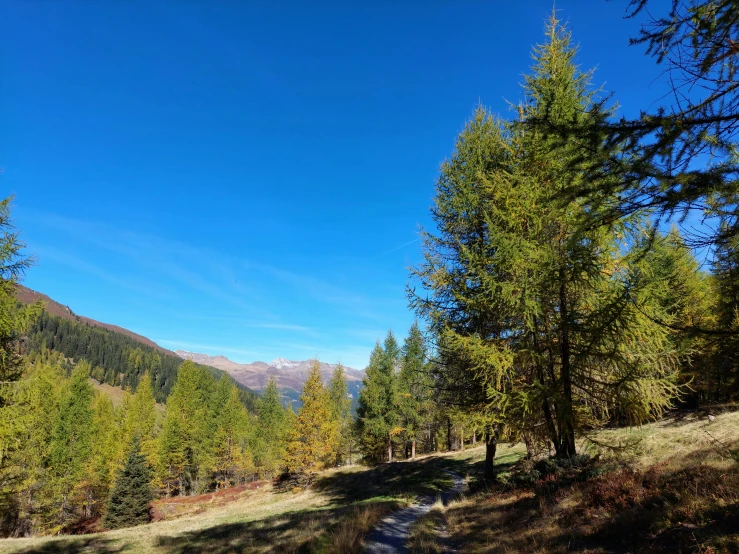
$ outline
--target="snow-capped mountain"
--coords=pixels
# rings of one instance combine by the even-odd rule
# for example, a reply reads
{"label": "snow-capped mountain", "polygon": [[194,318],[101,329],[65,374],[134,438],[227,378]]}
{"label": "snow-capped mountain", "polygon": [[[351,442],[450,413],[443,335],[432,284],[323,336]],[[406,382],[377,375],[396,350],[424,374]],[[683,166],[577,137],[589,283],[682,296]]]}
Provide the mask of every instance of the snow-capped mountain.
{"label": "snow-capped mountain", "polygon": [[[201,364],[208,365],[227,372],[237,381],[255,391],[261,391],[267,384],[270,378],[274,378],[283,396],[288,400],[297,400],[312,364],[314,360],[295,361],[282,358],[277,358],[268,363],[257,361],[247,364],[239,364],[223,356],[213,356],[181,350],[177,350],[175,354],[184,359],[188,359]],[[344,366],[346,379],[350,396],[356,399],[364,375],[363,371]],[[329,381],[337,365],[320,362],[321,375],[325,383]]]}

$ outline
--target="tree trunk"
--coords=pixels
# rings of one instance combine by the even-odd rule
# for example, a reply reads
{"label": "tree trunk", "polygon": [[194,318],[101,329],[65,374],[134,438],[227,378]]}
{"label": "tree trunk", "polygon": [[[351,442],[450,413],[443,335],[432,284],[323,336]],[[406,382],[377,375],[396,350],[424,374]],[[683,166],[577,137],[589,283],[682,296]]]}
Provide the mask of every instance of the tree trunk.
{"label": "tree trunk", "polygon": [[464,440],[464,430],[461,426],[460,428],[460,450],[463,451],[464,451],[465,447]]}
{"label": "tree trunk", "polygon": [[388,435],[388,462],[391,463],[392,461],[392,454],[393,456],[392,447],[392,440],[390,435]]}
{"label": "tree trunk", "polygon": [[472,436],[472,446],[475,447],[476,445],[476,429],[473,429]]}
{"label": "tree trunk", "polygon": [[564,269],[560,269],[560,306],[561,328],[561,351],[562,381],[564,401],[564,405],[562,410],[563,422],[563,426],[561,439],[562,443],[562,455],[569,457],[576,454],[575,442],[572,388],[570,358],[569,326],[568,315],[568,309]]}
{"label": "tree trunk", "polygon": [[486,479],[494,481],[495,477],[494,458],[496,453],[499,433],[499,427],[496,426],[493,430],[489,426],[486,430],[485,438],[486,454],[484,468],[484,474]]}
{"label": "tree trunk", "polygon": [[415,459],[416,457],[416,441],[414,438],[411,443],[411,459]]}
{"label": "tree trunk", "polygon": [[452,419],[448,418],[447,423],[447,451],[451,451],[452,449],[452,427],[451,420]]}

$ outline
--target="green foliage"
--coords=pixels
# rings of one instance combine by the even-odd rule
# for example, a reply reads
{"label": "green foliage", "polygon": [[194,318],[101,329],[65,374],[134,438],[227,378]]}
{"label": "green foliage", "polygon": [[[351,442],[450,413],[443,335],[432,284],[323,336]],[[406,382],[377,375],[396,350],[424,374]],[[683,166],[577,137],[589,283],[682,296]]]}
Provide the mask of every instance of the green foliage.
{"label": "green foliage", "polygon": [[335,369],[328,385],[328,392],[329,396],[331,417],[338,430],[338,440],[335,452],[334,465],[339,466],[346,460],[350,458],[353,438],[352,427],[351,400],[348,394],[348,389],[343,366],[339,363]]}
{"label": "green foliage", "polygon": [[[183,362],[179,357],[140,343],[126,335],[77,321],[72,321],[43,312],[29,331],[29,342],[32,351],[39,352],[43,347],[63,353],[66,357],[86,361],[91,365],[91,376],[100,382],[124,388],[136,388],[144,375],[148,371],[155,399],[160,402],[165,401],[177,379],[179,369]],[[241,390],[241,397],[247,409],[253,410],[257,395],[242,385],[237,385]],[[214,368],[201,366],[217,378],[227,374]]]}
{"label": "green foliage", "polygon": [[138,438],[136,435],[131,444],[124,466],[117,474],[115,485],[111,493],[103,523],[104,528],[113,529],[146,523],[150,521],[150,511],[149,506],[155,497],[150,484],[152,471],[145,456],[142,452]]}
{"label": "green foliage", "polygon": [[[524,99],[515,122],[496,121],[480,107],[461,134],[453,158],[443,165],[432,212],[439,234],[424,234],[424,263],[413,272],[428,296],[411,292],[411,303],[428,320],[439,341],[438,383],[446,393],[440,397],[450,405],[481,414],[487,429],[502,424],[509,434],[523,438],[533,449],[537,443],[549,443],[559,456],[574,456],[576,433],[615,416],[638,423],[661,413],[678,393],[677,378],[678,362],[690,348],[677,342],[664,322],[673,321],[679,309],[678,289],[666,296],[665,280],[653,266],[657,259],[644,258],[653,242],[638,219],[624,220],[610,228],[583,226],[590,215],[581,202],[563,206],[550,201],[552,194],[584,179],[585,172],[571,163],[579,154],[576,146],[563,142],[550,128],[525,124],[545,117],[554,123],[597,126],[592,113],[597,92],[589,88],[590,74],[578,71],[569,33],[552,17],[547,30],[547,41],[534,49],[534,68],[525,78]],[[603,186],[621,177],[617,173],[598,176]],[[615,204],[618,198],[605,192],[599,201]],[[451,410],[448,417],[460,420]]]}
{"label": "green foliage", "polygon": [[[23,255],[22,251],[25,246],[13,224],[10,213],[10,205],[12,197],[0,201],[0,382],[16,381],[22,372],[19,340],[40,313],[40,304],[18,308],[15,296],[15,284],[23,277],[26,270],[33,263],[33,259]],[[0,409],[5,404],[5,398],[0,394]]]}
{"label": "green foliage", "polygon": [[363,382],[364,386],[360,393],[357,411],[356,427],[360,450],[366,459],[377,462],[381,461],[386,456],[392,458],[392,437],[400,431],[398,427],[400,419],[398,411],[396,366],[400,351],[391,330],[387,335],[382,347],[378,341],[373,349]]}
{"label": "green foliage", "polygon": [[431,365],[428,360],[425,342],[418,323],[414,322],[410,329],[403,346],[400,359],[400,370],[398,374],[398,410],[400,417],[400,425],[403,429],[403,437],[406,447],[411,443],[415,452],[415,444],[424,430],[428,431],[432,422],[434,407],[433,391],[434,383],[431,371]]}
{"label": "green foliage", "polygon": [[221,379],[217,386],[217,399],[216,432],[214,437],[215,449],[213,456],[213,466],[217,487],[225,487],[242,482],[248,475],[253,474],[255,469],[252,456],[247,447],[250,434],[252,430],[249,416],[239,397],[239,391],[233,383],[226,379]]}
{"label": "green foliage", "polygon": [[257,466],[261,474],[268,476],[272,476],[278,473],[283,469],[286,452],[286,439],[291,425],[290,416],[292,410],[283,408],[279,391],[275,380],[271,378],[261,395],[256,404],[257,416],[257,426],[253,443],[253,447]]}

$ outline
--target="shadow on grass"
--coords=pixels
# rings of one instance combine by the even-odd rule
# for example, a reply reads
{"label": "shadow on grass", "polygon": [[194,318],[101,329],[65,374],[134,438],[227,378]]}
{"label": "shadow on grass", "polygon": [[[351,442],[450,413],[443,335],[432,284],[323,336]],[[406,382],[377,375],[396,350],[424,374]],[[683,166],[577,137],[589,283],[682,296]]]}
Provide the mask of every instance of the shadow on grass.
{"label": "shadow on grass", "polygon": [[[357,508],[352,506],[338,508],[290,512],[255,521],[217,525],[204,529],[182,533],[172,536],[159,536],[154,540],[159,552],[170,554],[194,554],[204,552],[211,554],[223,554],[256,550],[266,553],[278,553],[347,552],[357,551],[363,533],[366,529],[351,541],[352,547],[344,548],[330,548],[336,530],[347,522],[356,524]],[[376,519],[399,507],[398,503],[385,501],[376,511]],[[374,519],[367,522],[374,525]]]}
{"label": "shadow on grass", "polygon": [[467,461],[449,460],[441,458],[430,457],[421,460],[396,462],[382,464],[361,472],[339,472],[321,477],[313,484],[313,489],[327,495],[336,503],[343,504],[376,498],[397,498],[421,496],[435,496],[453,487],[453,480],[443,469],[447,469],[464,475],[471,466]]}
{"label": "shadow on grass", "polygon": [[528,490],[509,490],[482,494],[473,502],[451,507],[447,514],[453,523],[454,537],[463,547],[462,551],[492,553],[542,551],[553,553],[576,552],[628,552],[632,553],[713,552],[739,552],[739,468],[725,469],[698,465],[676,471],[665,471],[659,468],[645,472],[625,470],[611,472],[584,482],[566,483],[559,487],[548,481]]}
{"label": "shadow on grass", "polygon": [[134,552],[128,546],[122,545],[117,541],[107,538],[103,535],[81,538],[74,538],[59,540],[52,540],[18,551],[21,554],[87,554],[91,553],[112,554],[117,553]]}

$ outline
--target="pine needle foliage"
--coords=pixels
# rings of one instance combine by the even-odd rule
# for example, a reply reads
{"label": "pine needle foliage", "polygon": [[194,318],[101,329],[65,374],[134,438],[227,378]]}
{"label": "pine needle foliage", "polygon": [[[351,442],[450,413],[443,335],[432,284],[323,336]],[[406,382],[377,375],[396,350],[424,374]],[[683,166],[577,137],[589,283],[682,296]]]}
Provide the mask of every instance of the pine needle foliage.
{"label": "pine needle foliage", "polygon": [[145,456],[142,452],[139,440],[136,435],[133,440],[124,465],[119,471],[116,477],[115,485],[111,493],[103,523],[104,528],[113,529],[147,523],[151,520],[149,505],[155,497],[151,486],[152,472]]}

